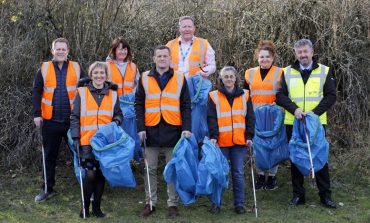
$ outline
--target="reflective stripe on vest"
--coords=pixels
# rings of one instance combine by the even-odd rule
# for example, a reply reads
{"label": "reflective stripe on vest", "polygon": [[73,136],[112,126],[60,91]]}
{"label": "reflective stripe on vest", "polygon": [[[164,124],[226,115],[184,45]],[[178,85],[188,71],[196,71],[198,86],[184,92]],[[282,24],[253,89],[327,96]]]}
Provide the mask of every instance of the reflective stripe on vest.
{"label": "reflective stripe on vest", "polygon": [[[54,94],[55,89],[57,86],[56,75],[54,65],[52,61],[44,62],[41,67],[41,72],[43,79],[44,87],[42,95],[41,106],[41,113],[43,119],[50,120],[52,117],[52,113],[53,109],[52,102]],[[73,101],[75,96],[77,83],[80,78],[80,67],[77,62],[69,61],[67,70],[66,79],[66,84],[68,95],[70,106],[72,109]]]}
{"label": "reflective stripe on vest", "polygon": [[132,63],[133,62],[128,63],[125,69],[125,73],[121,74],[120,70],[114,62],[109,62],[107,63],[108,67],[108,79],[114,83],[118,85],[117,93],[119,97],[123,94],[131,93],[134,91],[135,79],[137,71],[137,67],[136,64]]}
{"label": "reflective stripe on vest", "polygon": [[[289,97],[298,107],[302,108],[304,112],[308,112],[313,110],[320,102],[324,96],[323,95],[323,90],[329,69],[330,68],[326,66],[319,63],[319,67],[313,70],[312,71],[306,84],[303,83],[303,80],[299,71],[294,69],[289,66],[284,69],[284,74],[287,87],[289,93]],[[284,124],[292,125],[294,121],[294,116],[286,110]],[[320,122],[323,124],[327,124],[327,115],[325,111],[320,117]]]}
{"label": "reflective stripe on vest", "polygon": [[80,145],[90,145],[90,139],[100,127],[112,121],[114,112],[114,108],[117,100],[117,92],[110,89],[108,94],[104,96],[100,106],[99,107],[90,91],[89,92],[88,87],[82,87],[78,89],[81,101],[80,108]]}
{"label": "reflective stripe on vest", "polygon": [[[192,44],[190,52],[188,56],[188,61],[189,67],[184,69],[185,72],[184,75],[189,76],[195,75],[200,69],[201,66],[205,65],[206,58],[206,54],[208,47],[208,41],[205,39],[194,37],[193,44]],[[180,46],[179,42],[180,38],[178,38],[168,42],[167,45],[170,49],[171,53],[171,67],[176,71],[178,70],[179,62],[180,58],[179,57]]]}
{"label": "reflective stripe on vest", "polygon": [[178,126],[182,124],[180,109],[180,100],[181,90],[183,85],[184,77],[182,74],[178,74],[174,71],[173,76],[169,80],[162,92],[156,80],[153,76],[149,76],[149,71],[142,73],[142,81],[143,87],[145,91],[145,126],[156,126],[160,121],[162,115],[165,121],[169,124]]}
{"label": "reflective stripe on vest", "polygon": [[260,67],[251,68],[245,72],[245,80],[249,86],[251,98],[253,105],[254,110],[261,106],[265,104],[272,104],[276,99],[276,93],[282,73],[283,73],[283,69],[275,66],[272,66],[263,81],[260,72]]}
{"label": "reflective stripe on vest", "polygon": [[234,99],[232,109],[225,95],[220,92],[221,91],[216,90],[209,93],[211,100],[215,103],[217,115],[217,119],[219,132],[218,139],[218,143],[220,147],[227,147],[235,145],[245,145],[246,141],[245,135],[246,129],[246,119],[245,119],[247,112],[247,103],[249,96],[248,90],[243,90],[245,93],[235,98]]}

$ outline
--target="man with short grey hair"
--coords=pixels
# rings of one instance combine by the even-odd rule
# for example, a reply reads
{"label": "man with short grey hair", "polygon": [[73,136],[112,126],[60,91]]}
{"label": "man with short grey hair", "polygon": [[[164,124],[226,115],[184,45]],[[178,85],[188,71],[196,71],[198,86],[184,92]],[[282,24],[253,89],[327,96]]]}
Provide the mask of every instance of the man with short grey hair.
{"label": "man with short grey hair", "polygon": [[192,76],[197,75],[203,76],[205,78],[212,74],[216,71],[215,52],[209,43],[207,39],[203,39],[195,36],[194,35],[196,29],[193,18],[189,16],[183,16],[179,18],[179,30],[180,36],[177,38],[170,41],[166,44],[171,50],[171,67],[176,71],[184,74],[187,79]]}
{"label": "man with short grey hair", "polygon": [[[326,111],[336,102],[336,94],[335,83],[330,68],[317,62],[313,57],[314,52],[312,42],[307,39],[300,39],[294,45],[295,56],[297,60],[291,65],[285,68],[280,83],[280,87],[277,92],[276,99],[276,103],[286,109],[284,124],[286,125],[287,138],[289,142],[292,135],[292,126],[295,118],[300,120],[305,116],[307,112],[312,112],[320,117],[320,122],[324,125],[324,130],[327,123],[327,118]],[[319,190],[319,195],[322,203],[325,207],[332,208],[336,208],[336,204],[332,201],[331,196],[329,172],[327,162],[323,168],[315,173],[317,186]],[[305,190],[303,186],[304,181],[304,177],[295,165],[291,162],[291,172],[293,191],[293,197],[289,205],[296,206],[305,203]]]}

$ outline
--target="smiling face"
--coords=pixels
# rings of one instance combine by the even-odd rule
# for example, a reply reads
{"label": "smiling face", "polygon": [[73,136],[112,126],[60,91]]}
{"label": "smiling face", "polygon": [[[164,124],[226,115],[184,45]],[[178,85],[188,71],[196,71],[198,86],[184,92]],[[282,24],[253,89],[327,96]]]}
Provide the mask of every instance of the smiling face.
{"label": "smiling face", "polygon": [[221,80],[225,87],[225,88],[229,89],[233,89],[235,85],[236,79],[236,77],[233,71],[229,70],[224,71],[221,75]]}
{"label": "smiling face", "polygon": [[128,49],[125,47],[124,49],[122,44],[121,42],[117,48],[116,47],[115,53],[115,57],[118,62],[124,62],[126,60],[128,52]]}
{"label": "smiling face", "polygon": [[51,52],[53,56],[53,60],[57,62],[62,62],[67,61],[69,51],[68,46],[65,42],[55,42],[51,50]]}
{"label": "smiling face", "polygon": [[313,50],[311,47],[307,45],[302,45],[304,46],[300,46],[294,49],[295,50],[295,54],[296,58],[299,62],[299,63],[305,67],[309,66],[311,64],[313,56]]}
{"label": "smiling face", "polygon": [[272,65],[273,61],[273,57],[271,53],[267,50],[260,50],[258,54],[258,62],[261,68],[264,69],[269,69]]}
{"label": "smiling face", "polygon": [[102,67],[97,67],[93,69],[90,74],[90,78],[92,79],[93,86],[98,89],[102,89],[104,87],[104,83],[107,79],[107,74],[104,68]]}
{"label": "smiling face", "polygon": [[191,41],[194,35],[195,31],[195,26],[192,20],[188,19],[184,19],[186,20],[182,20],[179,24],[179,31],[183,40],[186,42],[189,41]]}

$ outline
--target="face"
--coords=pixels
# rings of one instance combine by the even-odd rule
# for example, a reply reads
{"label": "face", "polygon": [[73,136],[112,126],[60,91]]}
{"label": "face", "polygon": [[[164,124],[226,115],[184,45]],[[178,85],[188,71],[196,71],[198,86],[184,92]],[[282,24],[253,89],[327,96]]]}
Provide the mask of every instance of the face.
{"label": "face", "polygon": [[299,62],[302,65],[306,67],[310,65],[312,61],[313,55],[313,50],[310,46],[306,45],[302,46],[297,48],[295,48],[295,52],[296,58]]}
{"label": "face", "polygon": [[53,60],[57,62],[63,62],[67,60],[68,54],[69,52],[67,44],[64,42],[56,42],[53,47],[51,51],[51,52],[53,56]]}
{"label": "face", "polygon": [[128,49],[126,48],[122,48],[122,44],[121,42],[117,48],[116,47],[115,54],[116,60],[121,62],[125,61],[126,58],[128,53]]}
{"label": "face", "polygon": [[169,51],[166,49],[159,49],[161,50],[156,50],[154,57],[153,55],[153,60],[156,65],[156,68],[159,69],[166,69],[170,67],[171,58],[170,55]]}
{"label": "face", "polygon": [[180,22],[179,31],[180,33],[182,38],[186,41],[190,41],[193,37],[195,32],[195,27],[192,21],[193,20],[185,19],[187,20],[183,20]]}
{"label": "face", "polygon": [[96,67],[91,73],[91,78],[93,82],[93,86],[99,89],[100,87],[101,89],[104,85],[104,83],[107,79],[107,75],[104,69],[100,67]]}
{"label": "face", "polygon": [[236,80],[236,78],[235,74],[231,71],[225,71],[221,76],[221,80],[226,88],[233,88],[235,84]]}
{"label": "face", "polygon": [[264,69],[269,69],[272,65],[273,61],[273,57],[269,51],[267,50],[260,50],[258,54],[258,62],[261,68]]}

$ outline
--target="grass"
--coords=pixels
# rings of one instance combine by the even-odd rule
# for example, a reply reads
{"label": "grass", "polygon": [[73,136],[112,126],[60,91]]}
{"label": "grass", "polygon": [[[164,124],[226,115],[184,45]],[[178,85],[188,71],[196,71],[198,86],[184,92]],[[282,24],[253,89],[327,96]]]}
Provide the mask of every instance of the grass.
{"label": "grass", "polygon": [[[179,208],[181,216],[174,220],[167,219],[166,196],[165,186],[161,176],[159,182],[159,201],[156,212],[151,217],[144,219],[138,216],[144,205],[144,191],[142,177],[137,176],[138,185],[135,189],[121,188],[112,188],[107,185],[103,196],[102,209],[108,216],[104,219],[89,218],[88,222],[181,222],[185,223],[196,222],[288,222],[370,222],[370,186],[367,180],[359,178],[354,175],[343,175],[337,170],[331,170],[333,198],[338,203],[344,203],[335,210],[325,208],[320,205],[318,193],[316,186],[312,187],[311,183],[305,181],[306,195],[306,204],[295,208],[290,208],[287,204],[291,197],[292,191],[290,179],[290,170],[283,166],[278,171],[279,188],[274,191],[257,191],[257,197],[259,216],[256,220],[251,208],[253,204],[253,197],[250,179],[250,168],[247,169],[246,198],[247,213],[243,215],[234,214],[233,207],[231,184],[225,194],[221,214],[213,215],[207,212],[210,204],[206,197],[199,197],[195,204],[186,207],[181,204]],[[19,173],[15,176],[8,173],[1,176],[0,187],[1,198],[0,203],[0,222],[81,222],[78,216],[80,208],[80,191],[71,166],[61,163],[57,170],[57,182],[55,189],[59,195],[39,205],[34,202],[34,197],[38,192],[37,185],[40,180],[41,171],[33,174],[25,173]]]}

